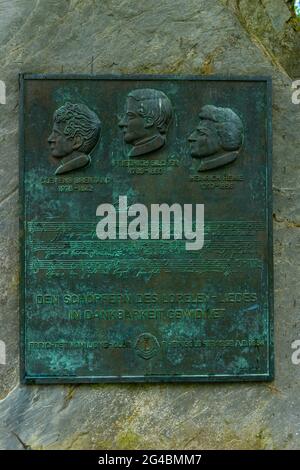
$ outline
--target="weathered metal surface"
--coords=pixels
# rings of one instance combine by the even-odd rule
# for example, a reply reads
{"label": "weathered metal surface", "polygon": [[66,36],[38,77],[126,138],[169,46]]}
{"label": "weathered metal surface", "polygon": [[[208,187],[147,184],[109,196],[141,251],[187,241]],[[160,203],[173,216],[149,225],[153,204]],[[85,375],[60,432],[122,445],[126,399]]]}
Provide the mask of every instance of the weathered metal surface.
{"label": "weathered metal surface", "polygon": [[[26,383],[126,381],[203,381],[270,380],[273,375],[272,310],[271,137],[271,84],[267,78],[248,78],[140,76],[50,76],[26,75],[21,77],[20,173],[22,212],[21,222],[22,246],[21,310],[22,380]],[[205,244],[201,250],[186,251],[184,240],[142,239],[99,240],[96,235],[98,204],[109,203],[117,207],[120,195],[127,196],[128,204],[196,204],[205,204]]]}

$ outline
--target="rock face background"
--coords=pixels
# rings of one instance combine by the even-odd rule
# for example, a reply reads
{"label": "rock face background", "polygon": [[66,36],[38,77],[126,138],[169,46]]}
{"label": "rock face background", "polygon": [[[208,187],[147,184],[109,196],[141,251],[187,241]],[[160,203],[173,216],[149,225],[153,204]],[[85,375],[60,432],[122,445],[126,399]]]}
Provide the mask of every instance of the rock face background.
{"label": "rock face background", "polygon": [[[234,449],[300,449],[300,366],[291,362],[291,342],[300,338],[299,294],[300,290],[299,258],[299,193],[300,105],[292,104],[292,79],[300,78],[300,55],[299,26],[290,9],[292,2],[283,0],[130,0],[0,0],[0,77],[7,85],[7,103],[0,106],[0,321],[0,339],[7,343],[7,366],[0,365],[0,448],[5,449],[176,449],[219,448]],[[18,72],[90,72],[92,63],[94,73],[112,73],[260,74],[273,76],[274,100],[273,108],[274,150],[273,164],[275,278],[275,329],[276,379],[273,383],[136,385],[22,386],[18,385],[18,275]]]}

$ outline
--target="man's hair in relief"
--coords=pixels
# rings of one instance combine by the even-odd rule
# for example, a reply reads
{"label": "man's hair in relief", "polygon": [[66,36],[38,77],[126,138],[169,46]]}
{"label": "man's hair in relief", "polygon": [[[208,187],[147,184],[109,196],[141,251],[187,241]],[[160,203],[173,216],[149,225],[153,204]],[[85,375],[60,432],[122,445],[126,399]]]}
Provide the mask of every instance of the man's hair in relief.
{"label": "man's hair in relief", "polygon": [[73,104],[68,102],[54,112],[54,122],[59,123],[65,123],[64,133],[66,137],[73,138],[79,135],[82,139],[82,144],[79,150],[88,155],[93,149],[97,143],[100,135],[101,127],[101,123],[97,115],[84,104]]}
{"label": "man's hair in relief", "polygon": [[129,93],[128,96],[139,102],[140,106],[139,110],[139,114],[143,117],[148,117],[152,118],[156,127],[161,134],[165,134],[167,131],[172,118],[173,113],[172,109],[172,105],[168,97],[161,91],[156,90],[152,89],[137,89]]}
{"label": "man's hair in relief", "polygon": [[239,149],[243,145],[244,131],[243,124],[240,118],[234,111],[229,108],[218,107],[211,105],[205,105],[201,110],[199,116],[200,120],[204,120],[212,121],[215,125],[218,134],[220,138],[221,145],[224,150],[231,151]]}

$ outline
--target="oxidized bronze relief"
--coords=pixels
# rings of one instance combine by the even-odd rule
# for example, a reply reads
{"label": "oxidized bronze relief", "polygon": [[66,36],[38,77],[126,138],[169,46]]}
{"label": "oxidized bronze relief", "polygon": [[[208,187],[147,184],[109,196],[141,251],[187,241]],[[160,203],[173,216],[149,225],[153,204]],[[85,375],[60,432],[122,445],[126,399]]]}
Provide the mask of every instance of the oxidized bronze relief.
{"label": "oxidized bronze relief", "polygon": [[200,160],[198,171],[203,171],[217,168],[232,162],[236,159],[242,146],[244,134],[242,121],[234,111],[228,108],[222,108],[211,105],[206,105],[201,110],[199,117],[199,124],[191,134],[188,139],[191,147],[191,156]]}
{"label": "oxidized bronze relief", "polygon": [[265,78],[211,78],[159,76],[94,76],[26,75],[21,77],[20,175],[22,212],[21,221],[21,282],[22,352],[21,377],[25,383],[46,383],[93,382],[270,380],[273,376],[272,301],[271,132],[270,80]]}
{"label": "oxidized bronze relief", "polygon": [[55,172],[56,175],[66,173],[76,169],[83,168],[91,163],[91,158],[90,154],[96,145],[100,136],[101,124],[97,115],[83,104],[77,104],[67,103],[54,112],[52,131],[48,139],[52,156],[61,161]]}
{"label": "oxidized bronze relief", "polygon": [[128,155],[132,157],[140,156],[157,150],[164,146],[166,142],[168,129],[173,113],[171,102],[164,92],[153,89],[138,89],[130,92],[127,97],[126,104],[125,114],[119,123],[120,128],[123,129],[125,142],[133,146]]}

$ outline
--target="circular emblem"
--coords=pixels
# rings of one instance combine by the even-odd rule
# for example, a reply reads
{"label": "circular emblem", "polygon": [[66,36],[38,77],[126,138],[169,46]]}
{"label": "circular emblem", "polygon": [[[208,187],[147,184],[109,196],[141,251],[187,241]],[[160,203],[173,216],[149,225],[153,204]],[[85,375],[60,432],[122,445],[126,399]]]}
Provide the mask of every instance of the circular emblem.
{"label": "circular emblem", "polygon": [[142,333],[137,339],[135,346],[135,348],[137,355],[144,359],[148,360],[154,356],[158,353],[160,347],[158,341],[156,337],[149,333]]}

